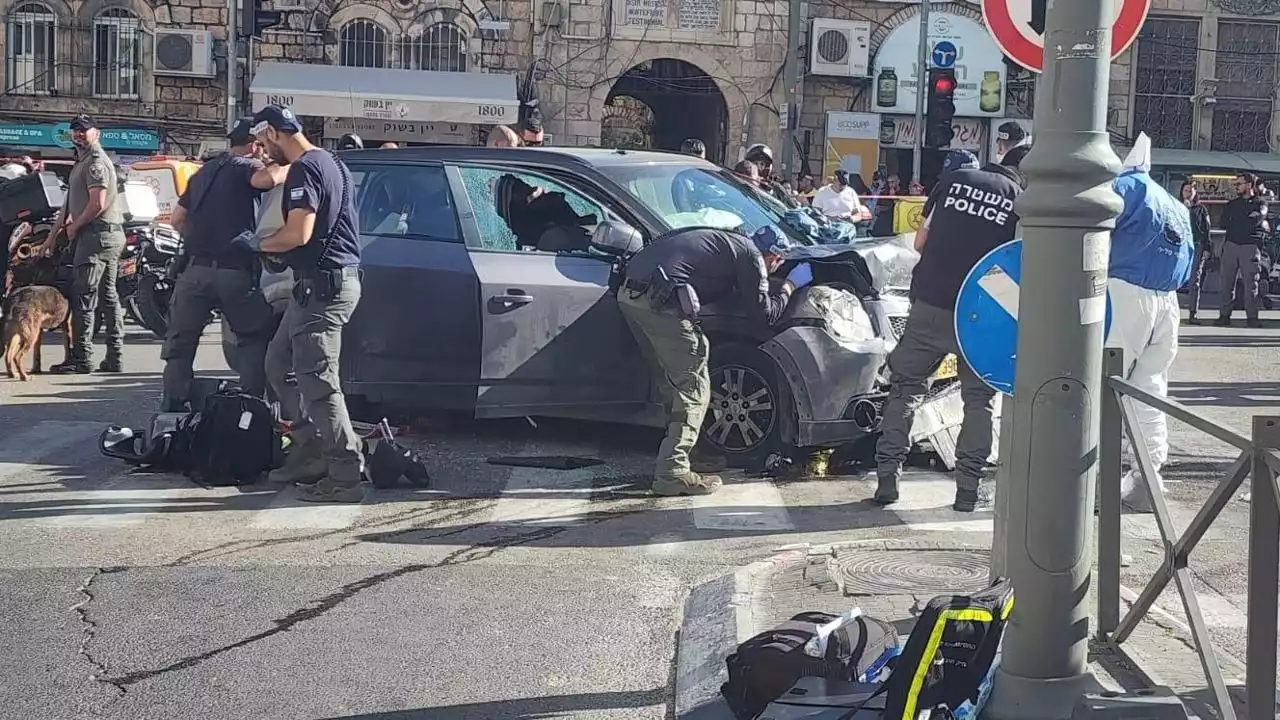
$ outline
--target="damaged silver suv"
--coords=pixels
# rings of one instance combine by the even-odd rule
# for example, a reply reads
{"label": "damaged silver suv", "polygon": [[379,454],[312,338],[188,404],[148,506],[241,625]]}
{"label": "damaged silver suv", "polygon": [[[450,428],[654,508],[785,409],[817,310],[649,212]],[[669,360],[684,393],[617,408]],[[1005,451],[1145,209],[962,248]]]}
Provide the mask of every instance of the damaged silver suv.
{"label": "damaged silver suv", "polygon": [[[643,245],[674,229],[708,226],[751,232],[766,224],[776,225],[800,244],[779,276],[798,260],[814,263],[815,284],[796,294],[777,328],[757,327],[731,303],[703,309],[702,323],[712,343],[711,380],[713,396],[703,440],[737,466],[757,466],[768,454],[788,448],[841,445],[876,432],[887,383],[885,361],[905,320],[908,305],[904,289],[916,254],[899,241],[872,240],[844,246],[818,245],[784,222],[783,209],[722,168],[686,155],[601,149],[433,147],[342,152],[357,184],[356,199],[363,251],[364,295],[343,340],[341,375],[354,407],[460,411],[478,418],[553,416],[662,427],[661,397],[616,304],[617,271],[636,248],[591,247],[592,231],[603,219],[634,226]],[[281,311],[288,297],[289,277],[266,275],[263,288]],[[224,325],[229,363],[234,366],[234,340]],[[280,205],[267,197],[263,212],[269,217]],[[941,380],[954,375],[954,365],[939,372]],[[918,435],[937,431],[927,420]]]}

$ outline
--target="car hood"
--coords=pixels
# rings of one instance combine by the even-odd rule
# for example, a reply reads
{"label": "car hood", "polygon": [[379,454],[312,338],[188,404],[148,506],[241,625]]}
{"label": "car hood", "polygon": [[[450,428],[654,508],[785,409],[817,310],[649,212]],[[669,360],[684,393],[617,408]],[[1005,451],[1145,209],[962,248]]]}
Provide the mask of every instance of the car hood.
{"label": "car hood", "polygon": [[914,233],[881,238],[868,238],[845,244],[821,245],[795,245],[784,254],[784,259],[789,265],[795,262],[847,262],[858,263],[848,254],[855,253],[865,265],[873,287],[878,292],[883,292],[887,289],[909,287],[913,270],[919,259],[919,254],[913,247]]}

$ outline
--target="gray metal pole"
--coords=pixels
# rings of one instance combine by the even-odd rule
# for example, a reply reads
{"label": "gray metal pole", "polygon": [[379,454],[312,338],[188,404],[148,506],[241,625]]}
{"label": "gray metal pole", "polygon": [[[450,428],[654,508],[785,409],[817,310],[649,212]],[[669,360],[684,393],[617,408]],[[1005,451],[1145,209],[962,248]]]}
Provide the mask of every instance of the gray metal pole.
{"label": "gray metal pole", "polygon": [[787,109],[787,124],[781,128],[781,137],[783,145],[780,158],[785,180],[792,180],[796,174],[795,159],[795,128],[798,124],[795,114],[799,109],[797,101],[797,92],[801,79],[801,64],[799,56],[802,25],[801,0],[790,0],[788,10],[788,47],[784,65],[784,99]]}
{"label": "gray metal pole", "polygon": [[1114,0],[1074,0],[1049,3],[1046,32],[1045,72],[1040,80],[1033,128],[1034,148],[1022,166],[1030,185],[1016,205],[1024,233],[1021,285],[1036,289],[1020,295],[1016,377],[1009,470],[1007,536],[1005,560],[1018,600],[1005,637],[1002,664],[985,718],[1009,720],[1066,720],[1080,694],[1099,688],[1087,665],[1090,608],[1092,499],[1097,470],[1101,374],[1110,232],[1123,203],[1110,187],[1121,166],[1110,145],[1105,123]]}
{"label": "gray metal pole", "polygon": [[925,136],[925,116],[928,70],[930,66],[931,54],[928,38],[931,0],[920,0],[920,29],[917,59],[917,80],[916,84],[917,94],[913,148],[912,180],[920,182],[922,159]]}
{"label": "gray metal pole", "polygon": [[226,129],[230,131],[238,115],[237,109],[239,93],[239,77],[238,68],[239,46],[239,29],[238,24],[240,11],[239,2],[253,2],[253,0],[227,0],[227,11],[228,15],[227,28],[226,94]]}

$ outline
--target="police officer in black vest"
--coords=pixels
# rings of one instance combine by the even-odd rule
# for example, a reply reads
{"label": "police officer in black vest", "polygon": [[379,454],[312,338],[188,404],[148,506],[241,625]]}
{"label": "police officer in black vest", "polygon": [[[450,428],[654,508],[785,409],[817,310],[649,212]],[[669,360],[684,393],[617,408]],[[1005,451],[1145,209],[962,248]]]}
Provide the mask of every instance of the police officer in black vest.
{"label": "police officer in black vest", "polygon": [[274,163],[266,166],[253,157],[256,144],[251,133],[252,117],[239,118],[228,135],[230,150],[211,159],[191,177],[170,222],[182,234],[188,263],[176,281],[162,356],[164,360],[164,410],[179,411],[188,399],[194,360],[199,341],[213,310],[220,309],[237,339],[237,366],[243,391],[262,397],[266,387],[264,360],[275,317],[259,286],[260,268],[257,257],[232,243],[235,237],[256,227],[260,195],[284,181],[287,168]]}
{"label": "police officer in black vest", "polygon": [[[979,169],[963,168],[946,173],[935,188],[928,203],[929,211],[915,241],[921,256],[912,276],[910,314],[902,336],[890,356],[891,390],[883,410],[882,433],[876,448],[878,486],[873,500],[882,505],[896,503],[899,497],[898,482],[909,450],[913,417],[928,392],[930,380],[948,354],[959,353],[955,330],[955,305],[963,281],[978,261],[993,249],[1015,238],[1018,220],[1013,203],[1027,185],[1018,167],[1030,148],[1021,145],[1009,151],[1000,164],[989,164]],[[991,495],[980,481],[992,451],[994,390],[983,383],[961,359],[959,368],[965,414],[956,445],[956,475],[957,491],[953,509],[968,513],[990,503]]]}
{"label": "police officer in black vest", "polygon": [[[353,430],[338,377],[342,333],[361,297],[359,264],[361,259],[353,180],[348,168],[330,153],[313,145],[306,137],[298,117],[287,107],[270,105],[255,113],[252,131],[274,161],[289,165],[282,198],[283,228],[259,241],[260,252],[281,255],[294,274],[293,296],[266,356],[267,378],[280,399],[283,414],[293,422],[291,433],[292,444],[285,466],[273,472],[271,480],[298,483],[300,499],[308,501],[357,503],[363,499],[361,442]],[[289,372],[296,374],[296,387],[285,382]]]}

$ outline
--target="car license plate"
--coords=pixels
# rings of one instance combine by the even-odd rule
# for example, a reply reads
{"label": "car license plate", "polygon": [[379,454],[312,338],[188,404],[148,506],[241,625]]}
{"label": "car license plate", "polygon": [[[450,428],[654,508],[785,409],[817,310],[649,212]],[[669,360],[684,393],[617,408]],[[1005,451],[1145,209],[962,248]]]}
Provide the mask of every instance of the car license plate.
{"label": "car license plate", "polygon": [[947,356],[943,361],[939,369],[934,376],[934,380],[944,380],[953,378],[958,376],[958,359],[956,355],[952,354]]}

